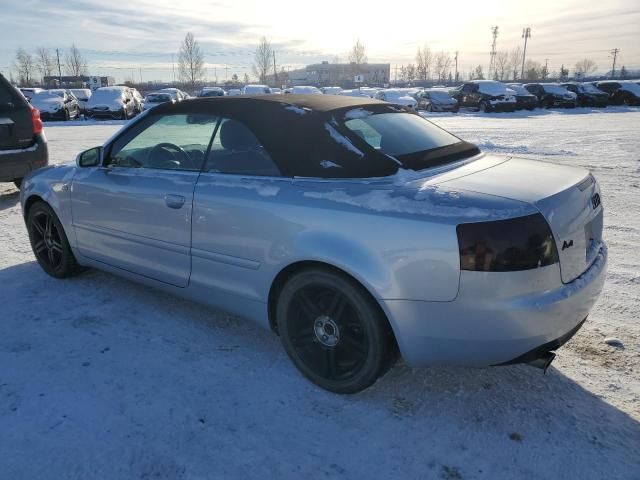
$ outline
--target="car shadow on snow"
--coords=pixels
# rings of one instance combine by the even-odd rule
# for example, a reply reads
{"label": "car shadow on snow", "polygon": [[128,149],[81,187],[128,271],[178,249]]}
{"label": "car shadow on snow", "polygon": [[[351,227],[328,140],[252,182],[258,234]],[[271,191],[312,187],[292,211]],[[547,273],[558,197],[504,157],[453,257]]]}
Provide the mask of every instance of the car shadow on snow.
{"label": "car shadow on snow", "polygon": [[19,190],[12,187],[6,188],[0,186],[0,211],[11,208],[15,206],[19,203],[20,194]]}
{"label": "car shadow on snow", "polygon": [[[136,452],[141,439],[153,438],[158,462],[166,461],[161,454],[165,447],[173,461],[188,465],[187,458],[210,458],[210,443],[224,455],[228,444],[249,450],[263,462],[298,466],[294,479],[313,469],[328,469],[325,476],[361,476],[395,478],[634,478],[640,467],[640,422],[564,375],[562,351],[547,376],[532,367],[514,366],[482,369],[460,368],[409,368],[401,362],[369,389],[355,396],[336,396],[311,385],[292,367],[275,336],[239,318],[94,270],[67,280],[57,281],[44,274],[34,261],[0,269],[0,283],[9,302],[3,302],[4,319],[0,323],[0,361],[11,355],[11,371],[28,371],[39,351],[46,368],[46,378],[12,379],[5,373],[3,384],[33,385],[52,403],[60,396],[65,402],[43,410],[43,416],[53,409],[74,414],[78,430],[69,422],[65,434],[82,438],[82,424],[111,429]],[[187,432],[192,440],[187,450],[178,451],[166,432]],[[39,438],[40,431],[28,429],[39,422],[33,421],[21,427],[20,438]],[[102,442],[89,441],[82,448],[89,457],[102,451]],[[14,392],[34,413],[39,411],[25,390]],[[258,446],[272,443],[274,439],[287,439],[285,448],[274,450]],[[231,472],[242,456],[224,456]],[[133,458],[130,478],[143,472]],[[37,458],[41,444],[35,440],[33,458]],[[94,468],[108,473],[108,461]],[[74,401],[84,404],[74,413]],[[44,391],[46,381],[55,392]],[[371,459],[378,459],[372,471]]]}

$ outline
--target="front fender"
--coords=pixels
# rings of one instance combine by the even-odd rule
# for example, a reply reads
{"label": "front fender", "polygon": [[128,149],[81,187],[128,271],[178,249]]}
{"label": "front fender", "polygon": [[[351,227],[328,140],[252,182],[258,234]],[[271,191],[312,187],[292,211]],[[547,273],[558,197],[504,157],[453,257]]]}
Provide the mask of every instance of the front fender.
{"label": "front fender", "polygon": [[35,199],[40,199],[50,205],[58,217],[63,226],[65,232],[72,247],[75,247],[76,243],[75,235],[72,226],[71,197],[70,198],[72,182],[77,167],[70,165],[63,166],[51,166],[36,170],[30,174],[25,178],[21,187],[21,192],[20,197],[23,214],[25,220],[28,213],[28,207],[32,204]]}

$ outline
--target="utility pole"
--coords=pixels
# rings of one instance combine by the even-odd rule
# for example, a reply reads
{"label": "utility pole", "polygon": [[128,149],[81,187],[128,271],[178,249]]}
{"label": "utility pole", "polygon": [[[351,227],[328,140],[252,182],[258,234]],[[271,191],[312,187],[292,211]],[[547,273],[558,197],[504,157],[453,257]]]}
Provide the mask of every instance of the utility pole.
{"label": "utility pole", "polygon": [[490,54],[490,62],[488,74],[488,78],[491,79],[491,74],[495,67],[496,45],[498,33],[498,26],[492,26],[491,29],[493,38],[492,47]]}
{"label": "utility pole", "polygon": [[141,67],[139,67],[139,71],[140,83],[141,84],[143,83],[142,78]]}
{"label": "utility pole", "polygon": [[614,48],[610,53],[611,54],[613,58],[612,73],[612,78],[615,78],[615,70],[617,55],[618,54],[620,50],[618,48]]}
{"label": "utility pole", "polygon": [[278,83],[277,74],[277,69],[276,62],[275,51],[272,51],[273,60],[274,78],[274,84],[277,88]]}
{"label": "utility pole", "polygon": [[545,58],[545,62],[544,73],[543,80],[547,80],[546,79],[548,76],[548,58]]}
{"label": "utility pole", "polygon": [[457,51],[456,50],[454,58],[455,62],[455,81],[458,82],[458,58],[459,52]]}
{"label": "utility pole", "polygon": [[525,78],[524,77],[524,70],[526,55],[527,41],[531,36],[531,27],[527,27],[523,29],[522,38],[525,38],[524,47],[522,64],[521,75],[521,79]]}
{"label": "utility pole", "polygon": [[176,80],[175,69],[174,56],[173,54],[171,55],[172,59],[172,64],[173,78],[173,82],[175,85]]}
{"label": "utility pole", "polygon": [[57,62],[59,77],[59,83],[58,87],[62,87],[62,82],[61,67],[60,60],[59,49],[56,48]]}

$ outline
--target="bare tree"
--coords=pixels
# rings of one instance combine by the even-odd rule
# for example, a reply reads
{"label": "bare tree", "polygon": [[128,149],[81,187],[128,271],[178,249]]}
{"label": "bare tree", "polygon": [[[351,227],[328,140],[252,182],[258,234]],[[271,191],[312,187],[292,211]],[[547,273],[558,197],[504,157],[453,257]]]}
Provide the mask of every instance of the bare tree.
{"label": "bare tree", "polygon": [[449,70],[451,63],[451,58],[448,52],[441,51],[435,55],[435,67],[436,73],[438,77],[438,82],[441,82],[442,80],[447,78]]}
{"label": "bare tree", "polygon": [[406,78],[408,82],[413,82],[416,78],[416,68],[414,64],[408,64],[406,68]]}
{"label": "bare tree", "polygon": [[514,81],[518,79],[518,75],[521,69],[523,57],[522,49],[518,46],[510,51],[509,56],[509,67],[512,73],[512,77]]}
{"label": "bare tree", "polygon": [[25,50],[21,47],[16,50],[15,67],[17,71],[19,79],[20,84],[24,86],[28,86],[31,84],[35,65],[32,55]]}
{"label": "bare tree", "polygon": [[596,64],[592,59],[585,58],[577,62],[574,67],[574,71],[576,76],[583,77],[587,76],[594,72],[597,68]]}
{"label": "bare tree", "polygon": [[433,58],[432,52],[426,43],[421,49],[419,46],[416,55],[416,74],[418,79],[424,81],[428,80],[430,72],[431,65]]}
{"label": "bare tree", "polygon": [[273,66],[273,50],[267,38],[263,36],[254,54],[254,62],[252,68],[253,72],[262,84],[267,84],[267,77]]}
{"label": "bare tree", "polygon": [[352,48],[348,56],[349,62],[354,64],[359,65],[366,63],[367,59],[365,47],[358,39]]}
{"label": "bare tree", "polygon": [[496,53],[494,66],[495,70],[495,77],[501,81],[506,80],[510,72],[509,57],[508,52],[504,51],[499,51]]}
{"label": "bare tree", "polygon": [[192,32],[188,32],[185,37],[180,47],[178,59],[179,67],[179,76],[181,81],[189,85],[194,88],[203,80],[205,75],[204,62],[204,55]]}
{"label": "bare tree", "polygon": [[243,77],[243,80],[244,84],[249,84],[250,80],[250,79],[247,73],[245,73]]}
{"label": "bare tree", "polygon": [[51,76],[53,71],[55,67],[55,63],[53,57],[48,49],[44,47],[39,47],[36,51],[36,65],[41,74],[43,85],[44,83],[44,78]]}
{"label": "bare tree", "polygon": [[76,78],[87,74],[87,62],[85,58],[77,47],[73,43],[65,57],[65,69],[68,75]]}
{"label": "bare tree", "polygon": [[540,79],[543,73],[544,68],[542,64],[536,61],[532,60],[527,60],[525,64],[524,73],[524,79],[522,80],[536,81]]}
{"label": "bare tree", "polygon": [[476,79],[477,80],[483,80],[484,78],[483,69],[481,65],[477,65],[477,67],[472,71],[470,75],[470,79],[472,80]]}

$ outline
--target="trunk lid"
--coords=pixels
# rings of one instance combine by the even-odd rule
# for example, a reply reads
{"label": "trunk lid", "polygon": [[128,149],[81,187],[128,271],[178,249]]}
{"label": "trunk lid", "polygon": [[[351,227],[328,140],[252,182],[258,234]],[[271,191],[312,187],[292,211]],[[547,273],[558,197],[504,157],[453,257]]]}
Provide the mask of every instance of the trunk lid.
{"label": "trunk lid", "polygon": [[599,186],[596,180],[587,170],[531,160],[511,158],[500,163],[496,162],[492,165],[485,159],[487,168],[471,171],[453,178],[451,174],[432,179],[429,183],[453,189],[460,189],[498,196],[531,203],[543,214],[550,226],[555,240],[559,256],[563,283],[571,282],[587,269],[596,257],[602,239],[603,217]]}

